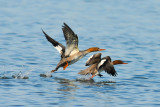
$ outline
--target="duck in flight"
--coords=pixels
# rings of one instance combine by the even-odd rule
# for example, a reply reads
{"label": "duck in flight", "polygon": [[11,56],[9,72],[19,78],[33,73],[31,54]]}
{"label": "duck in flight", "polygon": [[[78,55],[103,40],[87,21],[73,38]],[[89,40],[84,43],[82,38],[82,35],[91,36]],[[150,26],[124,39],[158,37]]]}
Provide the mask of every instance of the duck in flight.
{"label": "duck in flight", "polygon": [[86,65],[86,66],[90,66],[89,67],[85,69],[80,71],[78,74],[85,75],[91,74],[92,76],[91,78],[95,77],[97,75],[101,76],[100,77],[104,75],[99,74],[103,71],[104,71],[108,73],[109,75],[113,76],[117,76],[117,73],[114,68],[114,65],[121,64],[128,64],[126,63],[125,63],[121,60],[117,60],[111,61],[111,60],[110,56],[108,56],[101,58],[102,53],[101,55],[101,53],[98,53],[93,55],[87,60]]}
{"label": "duck in flight", "polygon": [[54,70],[50,71],[53,72],[57,71],[60,67],[63,67],[63,71],[64,70],[70,65],[76,62],[82,58],[86,55],[91,52],[102,51],[106,49],[101,49],[97,47],[93,47],[82,51],[79,50],[78,45],[78,37],[66,23],[65,22],[63,27],[62,25],[62,29],[64,36],[64,37],[66,41],[66,47],[64,46],[63,45],[52,38],[42,30],[42,31],[44,34],[46,38],[57,50],[61,55],[61,59]]}

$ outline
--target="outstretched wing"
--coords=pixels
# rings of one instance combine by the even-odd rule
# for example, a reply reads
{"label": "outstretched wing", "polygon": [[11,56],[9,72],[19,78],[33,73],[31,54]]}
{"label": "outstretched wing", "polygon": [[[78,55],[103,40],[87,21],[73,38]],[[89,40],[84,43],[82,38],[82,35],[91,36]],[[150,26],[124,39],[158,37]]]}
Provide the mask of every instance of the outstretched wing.
{"label": "outstretched wing", "polygon": [[93,65],[91,64],[99,63],[101,60],[101,53],[96,53],[98,54],[95,54],[89,57],[87,61],[86,62],[86,66]]}
{"label": "outstretched wing", "polygon": [[111,61],[111,58],[109,56],[105,56],[107,57],[102,58],[101,62],[98,64],[98,69],[101,69],[108,73],[108,74],[113,76],[117,76],[117,72],[115,70],[113,65]]}
{"label": "outstretched wing", "polygon": [[42,31],[44,34],[47,40],[51,43],[52,43],[52,44],[57,50],[61,55],[62,57],[64,54],[65,50],[65,46],[64,46],[52,38],[47,34],[43,31],[43,28]]}
{"label": "outstretched wing", "polygon": [[117,76],[117,72],[115,70],[113,65],[109,63],[106,63],[104,67],[103,68],[105,71],[106,72],[111,75],[113,76]]}
{"label": "outstretched wing", "polygon": [[64,32],[64,37],[66,41],[66,45],[65,54],[66,57],[74,54],[79,52],[78,45],[78,37],[66,23],[65,22],[63,27],[62,25],[63,34]]}

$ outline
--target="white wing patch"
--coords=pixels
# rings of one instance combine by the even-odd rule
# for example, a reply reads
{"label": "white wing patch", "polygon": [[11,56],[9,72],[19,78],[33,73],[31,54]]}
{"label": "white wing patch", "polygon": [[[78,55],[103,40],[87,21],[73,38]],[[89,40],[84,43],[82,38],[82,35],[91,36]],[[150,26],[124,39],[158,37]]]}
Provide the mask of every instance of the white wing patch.
{"label": "white wing patch", "polygon": [[93,56],[94,55],[91,55],[86,62],[88,62]]}
{"label": "white wing patch", "polygon": [[101,61],[98,65],[98,70],[100,66],[103,65],[106,60],[107,59],[105,59],[101,60]]}
{"label": "white wing patch", "polygon": [[58,45],[54,48],[56,48],[61,55],[62,53],[62,47]]}
{"label": "white wing patch", "polygon": [[76,48],[74,44],[67,46],[65,50],[65,56],[70,56],[75,54],[79,52],[79,50],[80,49]]}
{"label": "white wing patch", "polygon": [[79,52],[79,50],[78,49],[74,49],[70,54],[70,56],[71,56]]}

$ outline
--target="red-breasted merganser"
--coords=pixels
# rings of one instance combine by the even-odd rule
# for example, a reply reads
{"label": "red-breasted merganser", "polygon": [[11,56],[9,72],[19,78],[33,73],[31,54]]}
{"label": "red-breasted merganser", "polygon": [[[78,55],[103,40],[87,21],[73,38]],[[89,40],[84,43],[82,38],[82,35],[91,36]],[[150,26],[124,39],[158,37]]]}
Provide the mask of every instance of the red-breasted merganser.
{"label": "red-breasted merganser", "polygon": [[102,54],[100,53],[98,53],[93,55],[87,60],[86,65],[86,66],[90,66],[89,67],[85,69],[80,71],[78,74],[85,75],[90,74],[92,75],[91,79],[92,78],[97,75],[102,76],[100,73],[103,71],[107,72],[109,75],[113,76],[117,76],[117,72],[115,70],[113,65],[122,64],[127,64],[120,60],[116,60],[112,62],[110,56],[103,57],[101,60],[101,56]]}
{"label": "red-breasted merganser", "polygon": [[66,47],[61,44],[55,40],[53,39],[42,30],[42,31],[44,34],[46,38],[58,51],[61,55],[61,59],[57,65],[57,66],[54,70],[50,71],[53,72],[57,71],[60,67],[63,67],[63,71],[64,70],[70,65],[76,62],[82,58],[86,55],[91,52],[100,51],[102,51],[106,49],[101,49],[97,47],[93,47],[86,50],[80,51],[79,52],[78,43],[78,37],[66,23],[65,22],[63,27],[62,25],[62,29],[64,36],[64,37],[66,41]]}

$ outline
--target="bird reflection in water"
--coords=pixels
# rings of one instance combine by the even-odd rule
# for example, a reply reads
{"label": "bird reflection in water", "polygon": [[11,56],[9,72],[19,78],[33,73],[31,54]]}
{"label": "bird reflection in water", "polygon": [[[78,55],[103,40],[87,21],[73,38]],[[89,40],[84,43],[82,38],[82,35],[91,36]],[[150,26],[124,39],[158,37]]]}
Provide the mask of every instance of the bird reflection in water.
{"label": "bird reflection in water", "polygon": [[56,89],[59,91],[66,91],[64,92],[75,91],[77,88],[78,90],[78,86],[74,83],[76,81],[62,78],[57,78],[56,76],[54,79],[61,85],[60,88]]}
{"label": "bird reflection in water", "polygon": [[61,91],[67,92],[76,91],[77,89],[81,89],[79,87],[88,85],[91,86],[101,87],[102,86],[115,86],[116,84],[116,82],[114,81],[104,81],[96,82],[92,79],[88,79],[88,80],[81,78],[75,79],[77,80],[72,80],[61,78],[55,77],[54,80],[56,80],[61,86],[56,90]]}

